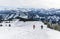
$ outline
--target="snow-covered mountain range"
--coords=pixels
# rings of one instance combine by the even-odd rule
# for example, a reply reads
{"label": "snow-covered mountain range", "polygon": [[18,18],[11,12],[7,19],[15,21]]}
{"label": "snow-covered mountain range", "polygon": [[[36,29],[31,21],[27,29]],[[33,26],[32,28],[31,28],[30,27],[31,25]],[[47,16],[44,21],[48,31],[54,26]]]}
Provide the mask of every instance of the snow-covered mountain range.
{"label": "snow-covered mountain range", "polygon": [[52,9],[47,9],[39,8],[41,9],[28,8],[21,8],[9,9],[10,8],[6,9],[6,8],[2,10],[0,10],[0,21],[2,19],[6,20],[11,18],[16,19],[14,18],[19,17],[29,19],[36,19],[41,20],[41,19],[49,21],[51,20],[52,22],[55,18],[55,21],[60,21],[60,9],[50,8]]}

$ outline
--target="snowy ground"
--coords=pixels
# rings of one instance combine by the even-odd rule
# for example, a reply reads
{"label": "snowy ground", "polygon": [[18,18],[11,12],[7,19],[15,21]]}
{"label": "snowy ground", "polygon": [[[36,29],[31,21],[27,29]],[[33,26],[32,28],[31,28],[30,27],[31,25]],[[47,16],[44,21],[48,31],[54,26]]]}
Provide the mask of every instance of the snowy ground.
{"label": "snowy ground", "polygon": [[[18,22],[14,22],[14,26],[19,26],[17,27],[0,27],[0,39],[60,39],[60,32],[58,31],[57,31],[47,28],[48,27],[41,22],[33,21],[35,22],[29,21],[31,22],[27,21],[29,22],[21,22],[23,21],[20,22],[16,23]],[[37,28],[33,29],[33,25],[37,26],[35,27]],[[41,29],[41,25],[44,25],[43,29]]]}

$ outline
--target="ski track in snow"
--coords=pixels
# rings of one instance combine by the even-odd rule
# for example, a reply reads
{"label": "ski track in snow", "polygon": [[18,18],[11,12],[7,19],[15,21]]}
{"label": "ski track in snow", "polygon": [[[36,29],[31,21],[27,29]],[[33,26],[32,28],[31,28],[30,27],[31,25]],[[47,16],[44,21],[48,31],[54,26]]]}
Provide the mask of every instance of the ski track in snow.
{"label": "ski track in snow", "polygon": [[[14,23],[15,26],[19,26],[17,27],[0,27],[0,39],[59,39],[60,37],[60,32],[58,31],[47,28],[47,26],[43,24],[43,23],[39,21],[40,22],[35,21],[31,22],[33,21],[28,22],[30,21],[26,22],[20,22],[16,23],[18,22]],[[37,26],[35,27],[37,28],[33,29],[33,25]],[[41,28],[41,24],[42,25],[44,26],[42,30]]]}

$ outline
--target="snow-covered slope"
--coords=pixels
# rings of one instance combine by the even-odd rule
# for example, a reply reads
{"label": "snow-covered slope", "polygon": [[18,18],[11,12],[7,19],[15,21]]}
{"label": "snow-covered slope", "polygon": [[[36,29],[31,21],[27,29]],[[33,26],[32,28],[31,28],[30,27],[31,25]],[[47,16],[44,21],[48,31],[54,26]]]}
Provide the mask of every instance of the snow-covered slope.
{"label": "snow-covered slope", "polygon": [[47,30],[46,30],[49,37],[49,39],[60,39],[60,32],[58,31],[47,28]]}
{"label": "snow-covered slope", "polygon": [[[32,22],[27,21],[29,22],[20,22],[16,24],[16,26],[19,26],[18,24],[20,24],[20,26],[21,27],[0,27],[0,39],[59,39],[60,37],[60,32],[47,28],[46,25],[45,26],[42,22],[32,21],[34,22],[30,21]],[[33,24],[34,25],[36,26],[34,30],[33,28]],[[42,25],[44,26],[42,30],[41,28],[41,24]]]}

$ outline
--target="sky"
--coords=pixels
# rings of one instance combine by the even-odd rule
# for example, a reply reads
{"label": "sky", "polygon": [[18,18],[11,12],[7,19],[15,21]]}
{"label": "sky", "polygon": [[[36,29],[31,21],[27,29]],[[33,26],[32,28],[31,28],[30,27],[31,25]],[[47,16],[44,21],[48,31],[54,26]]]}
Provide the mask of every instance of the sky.
{"label": "sky", "polygon": [[4,6],[11,7],[16,7],[29,8],[60,8],[60,0],[0,0],[0,6]]}

